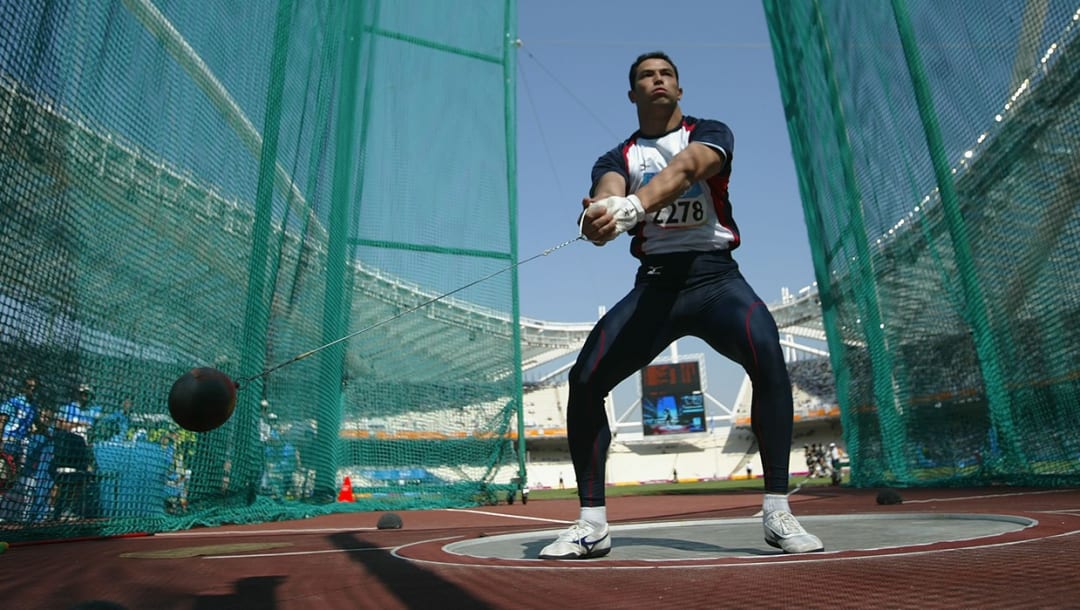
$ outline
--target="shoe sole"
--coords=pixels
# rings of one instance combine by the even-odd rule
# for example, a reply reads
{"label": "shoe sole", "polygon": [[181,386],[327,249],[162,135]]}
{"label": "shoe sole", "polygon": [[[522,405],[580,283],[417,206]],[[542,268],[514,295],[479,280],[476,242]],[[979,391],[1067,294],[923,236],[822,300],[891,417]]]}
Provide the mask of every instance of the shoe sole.
{"label": "shoe sole", "polygon": [[611,548],[601,550],[579,555],[575,554],[569,554],[557,556],[553,555],[539,555],[539,559],[556,560],[567,560],[588,559],[601,557],[609,555]]}
{"label": "shoe sole", "polygon": [[778,542],[773,541],[766,538],[765,541],[768,545],[781,550],[786,554],[800,554],[816,552],[824,552],[824,547],[823,545],[817,548],[804,551],[792,552],[787,551],[783,549],[782,545]]}

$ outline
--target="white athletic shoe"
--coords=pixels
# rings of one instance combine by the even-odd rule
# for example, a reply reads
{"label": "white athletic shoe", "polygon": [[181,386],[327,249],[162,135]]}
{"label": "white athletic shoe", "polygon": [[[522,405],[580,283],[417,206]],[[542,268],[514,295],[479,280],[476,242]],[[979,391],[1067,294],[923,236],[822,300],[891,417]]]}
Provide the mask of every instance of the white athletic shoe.
{"label": "white athletic shoe", "polygon": [[819,552],[825,550],[822,541],[817,537],[807,532],[790,512],[784,511],[774,511],[764,518],[764,532],[765,542],[771,546],[782,549],[786,553],[798,553]]}
{"label": "white athletic shoe", "polygon": [[598,527],[584,520],[578,520],[565,531],[559,535],[555,541],[542,549],[539,555],[540,559],[583,559],[606,556],[610,551],[611,545],[608,525]]}

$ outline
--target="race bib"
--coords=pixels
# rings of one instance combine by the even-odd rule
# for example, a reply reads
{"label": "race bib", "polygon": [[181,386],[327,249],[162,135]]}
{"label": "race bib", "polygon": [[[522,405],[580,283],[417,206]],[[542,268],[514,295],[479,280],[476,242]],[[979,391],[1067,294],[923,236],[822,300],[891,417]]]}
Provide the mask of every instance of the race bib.
{"label": "race bib", "polygon": [[[658,226],[665,229],[697,227],[703,225],[707,220],[707,214],[702,189],[699,183],[694,183],[680,198],[654,213],[651,221]],[[643,185],[648,183],[656,172],[648,172],[643,175]]]}
{"label": "race bib", "polygon": [[703,225],[706,220],[705,206],[700,199],[680,199],[654,213],[653,222],[664,229],[694,227]]}

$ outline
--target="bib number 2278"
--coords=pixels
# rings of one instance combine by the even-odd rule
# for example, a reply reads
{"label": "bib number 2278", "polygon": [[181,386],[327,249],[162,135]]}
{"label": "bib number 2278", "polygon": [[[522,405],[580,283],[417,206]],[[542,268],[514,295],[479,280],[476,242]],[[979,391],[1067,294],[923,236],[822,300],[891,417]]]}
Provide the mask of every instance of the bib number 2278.
{"label": "bib number 2278", "polygon": [[697,199],[678,200],[659,210],[654,215],[653,220],[655,224],[665,228],[677,228],[695,226],[703,224],[706,215],[702,202]]}

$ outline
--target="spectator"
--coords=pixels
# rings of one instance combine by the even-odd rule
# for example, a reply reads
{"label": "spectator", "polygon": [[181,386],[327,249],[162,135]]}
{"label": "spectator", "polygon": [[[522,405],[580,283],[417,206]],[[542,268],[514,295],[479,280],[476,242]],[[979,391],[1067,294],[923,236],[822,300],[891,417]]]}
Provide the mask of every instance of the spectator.
{"label": "spectator", "polygon": [[94,456],[86,439],[85,411],[78,408],[70,408],[64,407],[58,416],[53,433],[54,456],[50,468],[50,474],[55,482],[55,505],[53,514],[56,519],[89,518],[97,516],[98,497],[95,476]]}
{"label": "spectator", "polygon": [[20,478],[26,455],[26,451],[38,412],[36,394],[39,385],[36,377],[31,376],[24,379],[23,392],[5,401],[0,407],[0,452],[6,471],[4,485],[8,492],[0,498],[0,521],[20,521],[24,518],[27,490],[26,484]]}
{"label": "spectator", "polygon": [[166,511],[171,514],[181,514],[186,512],[188,507],[187,490],[187,484],[189,471],[181,470],[175,470],[170,472],[167,478],[165,499],[166,505]]}
{"label": "spectator", "polygon": [[133,410],[133,401],[130,397],[124,399],[119,409],[113,409],[97,418],[92,436],[95,441],[127,441],[132,422]]}
{"label": "spectator", "polygon": [[52,425],[53,413],[46,409],[39,409],[26,439],[26,448],[23,462],[19,471],[15,487],[4,496],[5,500],[12,499],[15,504],[13,508],[17,519],[23,522],[37,523],[48,519],[52,514],[53,495],[54,491],[53,464],[55,450]]}
{"label": "spectator", "polygon": [[187,512],[187,473],[184,469],[182,454],[176,450],[177,439],[175,434],[166,432],[160,436],[159,442],[166,456],[167,472],[165,494],[165,505],[166,511],[173,514]]}
{"label": "spectator", "polygon": [[273,427],[276,423],[277,415],[271,412],[269,406],[269,401],[265,398],[260,401],[260,415],[259,428],[260,442],[265,443],[270,440]]}
{"label": "spectator", "polygon": [[263,470],[261,480],[261,491],[265,494],[271,494],[274,463],[277,458],[276,451],[272,443],[278,435],[276,428],[277,424],[277,415],[269,411],[269,403],[265,398],[260,401],[259,439],[263,446],[264,458]]}
{"label": "spectator", "polygon": [[84,438],[88,438],[89,430],[101,414],[101,408],[90,403],[94,397],[93,388],[85,383],[78,388],[77,396],[75,400],[62,407],[58,413],[59,420],[63,422],[65,430],[78,434]]}
{"label": "spectator", "polygon": [[831,472],[833,485],[839,485],[842,477],[841,464],[841,453],[835,442],[829,444],[829,448]]}
{"label": "spectator", "polygon": [[808,473],[808,478],[814,478],[816,474],[816,465],[817,459],[815,453],[814,448],[808,445],[804,445],[804,456]]}
{"label": "spectator", "polygon": [[291,426],[285,440],[291,440],[297,454],[298,470],[294,476],[294,486],[298,497],[310,497],[313,492],[316,471],[304,459],[309,456],[316,455],[317,439],[317,422],[313,420],[299,422]]}
{"label": "spectator", "polygon": [[295,475],[300,465],[298,453],[295,448],[282,434],[277,423],[276,415],[271,414],[269,438],[264,447],[265,465],[262,480],[263,492],[277,498],[284,497],[295,497]]}
{"label": "spectator", "polygon": [[22,393],[9,399],[0,406],[0,430],[2,430],[2,443],[3,452],[11,456],[17,467],[21,466],[25,452],[26,444],[37,415],[36,394],[39,384],[36,377],[31,376],[25,379]]}

